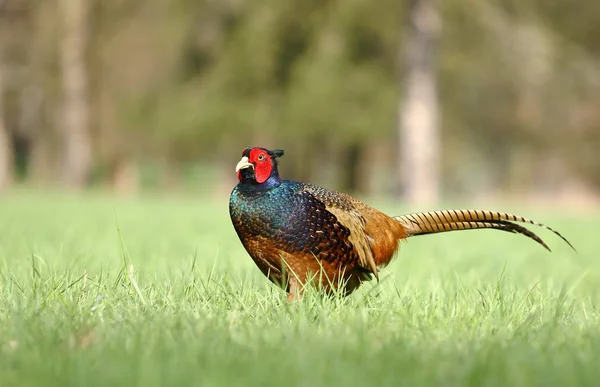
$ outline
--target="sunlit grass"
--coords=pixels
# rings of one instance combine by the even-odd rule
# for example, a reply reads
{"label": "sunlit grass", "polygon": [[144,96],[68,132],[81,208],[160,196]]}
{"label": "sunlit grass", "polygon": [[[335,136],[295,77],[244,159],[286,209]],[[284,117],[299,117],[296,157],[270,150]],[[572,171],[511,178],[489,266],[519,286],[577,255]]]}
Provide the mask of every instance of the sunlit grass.
{"label": "sunlit grass", "polygon": [[[309,291],[301,302],[288,304],[283,293],[268,283],[242,248],[229,222],[226,199],[112,199],[100,196],[70,197],[57,195],[21,194],[2,198],[0,205],[0,386],[82,386],[291,385],[322,386],[345,385],[471,385],[475,386],[594,385],[600,377],[597,356],[600,350],[599,300],[600,295],[599,224],[596,213],[573,215],[522,210],[518,212],[557,228],[580,250],[578,255],[550,232],[536,230],[555,252],[550,253],[526,238],[495,231],[473,231],[415,238],[402,244],[400,256],[383,273],[381,282],[369,284],[347,299],[325,299]],[[404,211],[389,202],[380,206],[394,215]]]}

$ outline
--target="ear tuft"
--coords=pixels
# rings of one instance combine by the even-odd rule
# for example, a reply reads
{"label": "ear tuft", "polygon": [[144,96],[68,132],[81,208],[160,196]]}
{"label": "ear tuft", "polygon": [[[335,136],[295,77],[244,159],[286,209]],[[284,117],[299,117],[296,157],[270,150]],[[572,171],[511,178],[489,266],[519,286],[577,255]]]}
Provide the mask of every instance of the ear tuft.
{"label": "ear tuft", "polygon": [[280,149],[275,149],[277,150],[270,151],[269,154],[273,157],[274,157],[278,158],[283,156],[284,154],[284,150]]}

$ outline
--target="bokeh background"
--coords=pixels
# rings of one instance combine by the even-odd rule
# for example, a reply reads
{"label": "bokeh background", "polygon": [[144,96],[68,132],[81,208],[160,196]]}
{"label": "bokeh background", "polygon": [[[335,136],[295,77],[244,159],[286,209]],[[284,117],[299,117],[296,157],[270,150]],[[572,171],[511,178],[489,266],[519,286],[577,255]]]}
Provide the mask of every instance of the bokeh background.
{"label": "bokeh background", "polygon": [[597,206],[600,201],[600,2],[561,0],[412,0],[408,1],[330,0],[0,0],[0,187],[5,191],[26,186],[32,189],[106,190],[124,196],[153,191],[227,196],[235,182],[234,168],[245,145],[286,149],[281,165],[283,175],[362,195],[402,197],[408,203],[431,203],[443,200],[511,200],[552,205]]}

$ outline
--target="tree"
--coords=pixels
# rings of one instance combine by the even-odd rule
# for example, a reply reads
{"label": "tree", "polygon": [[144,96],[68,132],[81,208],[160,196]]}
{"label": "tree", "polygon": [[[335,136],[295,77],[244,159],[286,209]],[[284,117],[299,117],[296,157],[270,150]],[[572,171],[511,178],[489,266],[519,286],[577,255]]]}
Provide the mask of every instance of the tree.
{"label": "tree", "polygon": [[405,65],[401,87],[405,92],[399,104],[398,126],[400,151],[398,161],[399,180],[402,186],[402,194],[409,203],[430,204],[438,200],[439,194],[439,147],[438,106],[436,84],[436,66],[435,53],[440,27],[440,19],[437,8],[436,0],[410,0],[407,28],[404,44],[404,55]]}
{"label": "tree", "polygon": [[4,93],[4,68],[0,62],[0,191],[4,190],[12,181],[13,167],[13,154],[8,131],[6,125],[7,121],[4,112],[5,112],[3,99]]}
{"label": "tree", "polygon": [[4,190],[12,181],[13,177],[13,151],[11,141],[8,130],[8,121],[6,111],[5,102],[6,86],[7,60],[10,44],[9,34],[10,24],[9,22],[14,10],[11,3],[3,4],[0,1],[0,191]]}
{"label": "tree", "polygon": [[61,65],[64,99],[61,133],[63,149],[63,158],[62,171],[65,184],[70,187],[81,188],[86,185],[90,176],[92,164],[92,141],[90,131],[88,84],[86,64],[87,30],[87,17],[89,7],[88,0],[60,0],[64,21],[64,32],[61,49],[62,61]]}

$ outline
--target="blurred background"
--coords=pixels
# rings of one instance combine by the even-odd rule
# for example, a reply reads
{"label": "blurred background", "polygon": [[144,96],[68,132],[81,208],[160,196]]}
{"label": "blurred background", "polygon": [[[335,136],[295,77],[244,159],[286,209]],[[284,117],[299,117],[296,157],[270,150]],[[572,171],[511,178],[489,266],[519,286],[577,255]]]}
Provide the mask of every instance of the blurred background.
{"label": "blurred background", "polygon": [[287,150],[281,162],[282,175],[362,195],[402,197],[408,203],[431,203],[442,200],[513,200],[554,205],[597,206],[600,201],[600,2],[563,0],[379,0],[290,0],[0,0],[0,190],[28,187],[34,189],[107,190],[123,196],[152,192],[174,192],[226,196],[236,182],[234,168],[245,146],[256,145]]}

